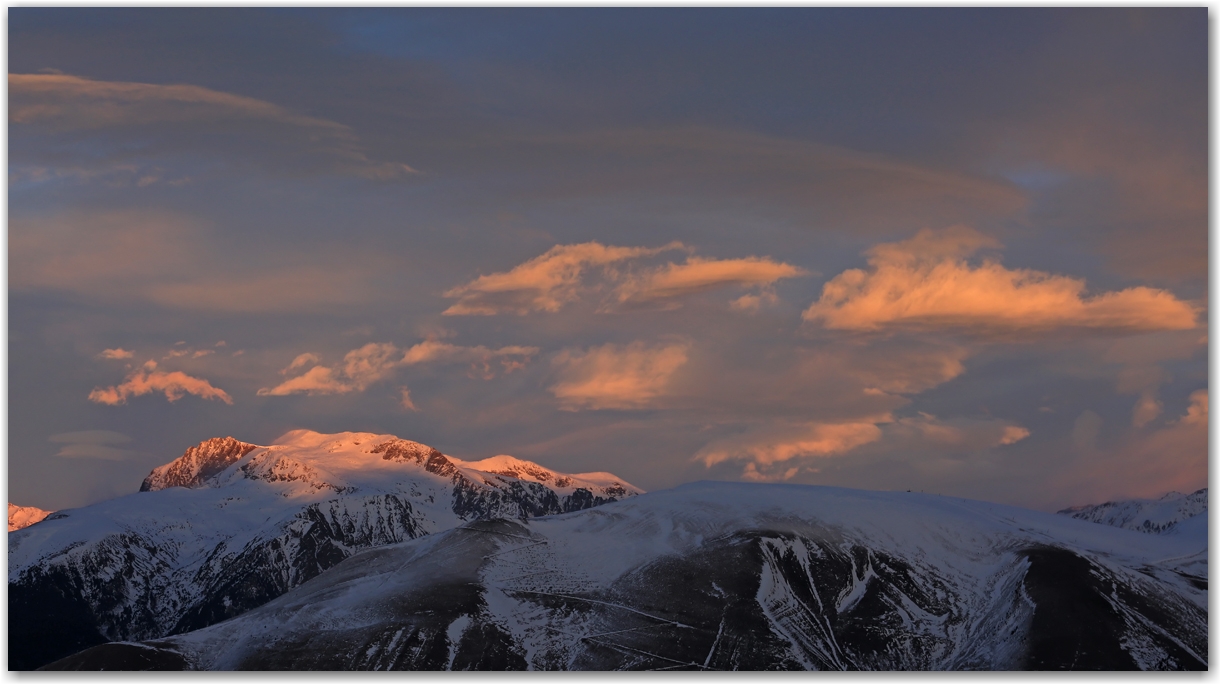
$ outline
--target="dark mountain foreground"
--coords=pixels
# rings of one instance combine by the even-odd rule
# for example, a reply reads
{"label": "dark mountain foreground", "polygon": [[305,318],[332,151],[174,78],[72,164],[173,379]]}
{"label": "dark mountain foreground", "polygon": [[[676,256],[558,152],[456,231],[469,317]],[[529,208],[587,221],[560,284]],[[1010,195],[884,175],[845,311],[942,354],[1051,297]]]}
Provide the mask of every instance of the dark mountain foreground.
{"label": "dark mountain foreground", "polygon": [[51,663],[46,669],[360,670],[417,669],[997,670],[1205,670],[1208,666],[1206,527],[1197,525],[1173,535],[1151,535],[1057,515],[947,497],[792,485],[697,483],[562,515],[478,520],[415,539],[358,552],[274,599],[225,621],[165,638],[99,645]]}

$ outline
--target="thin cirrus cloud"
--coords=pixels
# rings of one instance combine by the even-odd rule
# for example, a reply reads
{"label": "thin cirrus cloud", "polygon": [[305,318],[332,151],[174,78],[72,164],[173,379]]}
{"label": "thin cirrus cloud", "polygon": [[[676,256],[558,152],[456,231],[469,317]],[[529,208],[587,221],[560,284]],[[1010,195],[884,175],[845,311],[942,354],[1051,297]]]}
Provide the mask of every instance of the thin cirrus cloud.
{"label": "thin cirrus cloud", "polygon": [[111,405],[121,405],[126,403],[129,398],[162,391],[168,401],[173,402],[188,394],[211,400],[218,400],[231,405],[233,400],[226,392],[213,386],[206,380],[188,375],[180,371],[166,372],[157,370],[157,362],[150,360],[127,376],[123,383],[105,388],[96,388],[89,393],[88,399],[96,403]]}
{"label": "thin cirrus cloud", "polygon": [[[809,275],[804,269],[763,257],[752,257],[722,260],[691,257],[681,264],[671,263],[655,268],[643,268],[626,273],[616,270],[615,264],[685,248],[679,241],[657,248],[606,246],[596,242],[570,245],[557,245],[546,252],[507,271],[483,275],[471,282],[446,291],[443,296],[459,300],[444,311],[444,315],[494,315],[508,313],[522,315],[537,311],[554,312],[579,298],[586,276],[599,266],[603,275],[615,282],[613,300],[622,305],[655,303],[722,287],[735,286],[767,288],[780,279]],[[775,299],[773,293],[765,290],[759,294],[746,296],[734,303],[736,308],[754,309]]]}
{"label": "thin cirrus cloud", "polygon": [[231,145],[234,151],[261,148],[286,159],[308,162],[333,171],[384,180],[415,172],[402,163],[373,161],[366,155],[352,129],[340,123],[298,114],[269,102],[188,84],[167,85],[90,79],[66,74],[9,74],[10,122],[19,134],[32,127],[40,133],[57,136],[110,134],[114,137],[111,156],[121,160],[135,146],[119,142],[128,138],[147,139],[158,135],[166,141],[156,147],[161,150],[178,146],[180,151],[211,152],[218,136],[238,142],[246,138],[252,143]]}
{"label": "thin cirrus cloud", "polygon": [[965,259],[981,250],[1002,247],[997,241],[963,225],[939,230],[923,229],[909,240],[878,245],[868,251],[869,270],[848,269],[825,284],[820,299],[804,311],[803,318],[829,329],[869,332],[895,330],[954,330],[985,336],[1025,335],[1060,330],[1080,330],[1112,334],[1190,329],[1196,327],[1197,309],[1167,291],[1140,286],[1086,297],[1084,280],[1025,269],[1009,269],[990,258],[975,266]]}
{"label": "thin cirrus cloud", "polygon": [[640,340],[626,345],[609,344],[584,350],[563,350],[552,360],[558,371],[558,380],[548,388],[565,410],[593,409],[645,409],[667,392],[676,371],[687,362],[690,343],[683,341],[650,345]]}
{"label": "thin cirrus cloud", "polygon": [[77,459],[81,458],[116,461],[125,460],[138,453],[112,445],[129,443],[131,438],[121,433],[107,430],[88,430],[54,434],[47,440],[62,445],[54,456]]}
{"label": "thin cirrus cloud", "polygon": [[[470,363],[473,369],[481,369],[483,378],[490,379],[495,376],[491,362],[499,359],[506,373],[521,367],[539,350],[535,347],[514,346],[492,349],[484,346],[466,347],[430,340],[426,340],[411,347],[404,352],[391,343],[369,343],[345,355],[341,366],[335,368],[318,365],[273,387],[258,389],[257,394],[261,396],[285,396],[293,394],[319,395],[358,392],[387,377],[399,367],[427,363]],[[286,375],[292,371],[313,364],[320,364],[320,356],[310,353],[304,353],[296,357],[281,373]],[[418,410],[404,387],[403,406],[411,410]]]}

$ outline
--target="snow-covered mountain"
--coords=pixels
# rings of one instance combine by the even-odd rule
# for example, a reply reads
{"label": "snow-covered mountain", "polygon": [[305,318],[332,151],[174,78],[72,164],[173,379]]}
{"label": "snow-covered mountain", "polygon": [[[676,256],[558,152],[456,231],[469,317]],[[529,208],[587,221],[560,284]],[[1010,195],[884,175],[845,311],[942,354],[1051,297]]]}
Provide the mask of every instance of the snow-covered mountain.
{"label": "snow-covered mountain", "polygon": [[38,525],[9,534],[9,655],[12,669],[31,669],[94,644],[110,641],[154,638],[205,627],[265,603],[323,572],[361,549],[406,541],[480,519],[518,519],[579,510],[639,494],[641,490],[608,473],[564,474],[505,455],[470,463],[445,455],[429,446],[387,435],[293,431],[266,447],[227,438],[208,440],[150,473],[137,493],[87,507],[57,512]]}
{"label": "snow-covered mountain", "polygon": [[8,509],[8,518],[9,532],[19,530],[39,522],[48,516],[52,511],[47,511],[34,507],[18,506],[9,502]]}
{"label": "snow-covered mountain", "polygon": [[1074,507],[1058,511],[1061,514],[1084,520],[1147,533],[1162,534],[1174,532],[1183,521],[1202,515],[1205,530],[1208,504],[1208,489],[1204,488],[1187,495],[1172,491],[1159,499],[1139,499],[1108,502],[1101,504]]}
{"label": "snow-covered mountain", "polygon": [[941,496],[792,485],[697,482],[565,515],[470,522],[445,532],[362,551],[282,596],[230,620],[164,639],[98,646],[52,664],[51,669],[829,669],[1207,669],[1207,531],[1196,528],[1178,535],[1147,535],[1063,516]]}

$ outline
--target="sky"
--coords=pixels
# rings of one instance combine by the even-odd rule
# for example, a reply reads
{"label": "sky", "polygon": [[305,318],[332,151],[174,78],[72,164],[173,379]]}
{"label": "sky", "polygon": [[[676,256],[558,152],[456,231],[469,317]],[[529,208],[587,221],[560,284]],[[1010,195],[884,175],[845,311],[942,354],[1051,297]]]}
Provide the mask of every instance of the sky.
{"label": "sky", "polygon": [[14,7],[9,13],[8,360],[8,481],[10,502],[57,511],[135,492],[147,472],[211,436],[268,444],[290,429],[392,433],[469,461],[508,453],[565,472],[610,471],[649,491],[697,480],[775,481],[943,494],[1044,509],[1207,486],[1207,8],[1113,9],[657,9],[98,9]]}

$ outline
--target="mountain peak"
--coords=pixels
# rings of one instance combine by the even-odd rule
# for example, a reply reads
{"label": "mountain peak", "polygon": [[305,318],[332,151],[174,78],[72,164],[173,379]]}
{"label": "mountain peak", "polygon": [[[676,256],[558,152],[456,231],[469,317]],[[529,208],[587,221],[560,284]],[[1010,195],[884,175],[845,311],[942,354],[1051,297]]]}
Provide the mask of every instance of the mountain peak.
{"label": "mountain peak", "polygon": [[19,530],[39,522],[48,516],[52,511],[47,511],[34,507],[25,507],[9,503],[8,507],[9,521],[9,532]]}
{"label": "mountain peak", "polygon": [[155,491],[172,487],[198,487],[209,478],[219,473],[258,446],[240,441],[230,436],[226,437],[208,439],[189,449],[179,458],[152,470],[140,487],[141,492]]}

